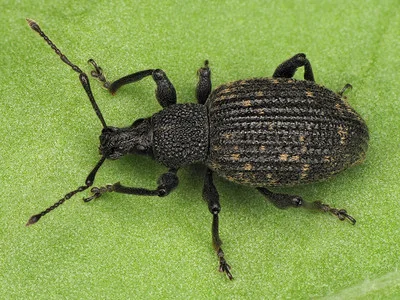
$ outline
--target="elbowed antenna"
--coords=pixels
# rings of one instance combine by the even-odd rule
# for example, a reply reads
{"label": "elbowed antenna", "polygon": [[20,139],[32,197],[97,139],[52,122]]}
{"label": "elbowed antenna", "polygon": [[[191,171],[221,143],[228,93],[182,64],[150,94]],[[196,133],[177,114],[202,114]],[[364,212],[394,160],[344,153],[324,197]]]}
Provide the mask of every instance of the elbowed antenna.
{"label": "elbowed antenna", "polygon": [[[93,96],[90,86],[88,76],[76,65],[70,62],[69,60],[57,47],[46,35],[40,28],[38,24],[34,21],[30,19],[26,19],[31,29],[39,33],[39,34],[54,51],[60,58],[64,63],[71,67],[74,71],[78,73],[80,81],[97,115],[103,126],[103,128],[107,128],[106,123],[96,102]],[[29,226],[38,222],[40,218],[52,211],[76,194],[85,190],[92,186],[97,172],[107,157],[104,154],[89,174],[85,180],[85,184],[70,192],[64,195],[65,196],[46,209],[38,214],[32,216],[27,222],[26,226]]]}
{"label": "elbowed antenna", "polygon": [[85,185],[78,187],[77,189],[70,192],[66,194],[63,198],[56,202],[54,204],[38,214],[31,216],[31,217],[26,224],[26,226],[29,226],[38,222],[40,218],[55,209],[76,194],[85,190],[92,186],[97,172],[107,157],[103,156],[102,156],[98,163],[96,165],[91,172],[90,172],[85,181]]}
{"label": "elbowed antenna", "polygon": [[64,63],[71,67],[75,72],[79,73],[79,77],[80,81],[88,96],[93,108],[95,112],[102,124],[103,128],[107,128],[107,125],[97,104],[92,93],[88,77],[78,66],[70,62],[70,61],[44,33],[36,22],[32,20],[27,18],[26,20],[31,28],[33,30],[37,32],[47,43],[51,47]]}

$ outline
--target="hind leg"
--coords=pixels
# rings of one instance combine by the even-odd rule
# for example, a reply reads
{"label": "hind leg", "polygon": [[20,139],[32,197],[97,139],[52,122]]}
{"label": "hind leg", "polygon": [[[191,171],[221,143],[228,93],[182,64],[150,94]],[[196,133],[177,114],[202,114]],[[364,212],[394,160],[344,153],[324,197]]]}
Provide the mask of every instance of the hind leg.
{"label": "hind leg", "polygon": [[307,202],[303,200],[300,196],[294,195],[275,193],[265,188],[257,188],[258,191],[262,193],[265,197],[277,207],[281,209],[285,209],[291,207],[297,208],[302,207],[307,209],[316,210],[324,212],[330,212],[341,220],[348,219],[353,225],[357,222],[352,216],[348,215],[346,210],[342,209],[333,208],[328,205],[321,202],[322,201]]}
{"label": "hind leg", "polygon": [[315,81],[311,65],[309,61],[304,53],[298,53],[291,58],[285,61],[277,67],[273,75],[273,77],[278,78],[292,78],[299,67],[303,67],[303,65],[305,70],[304,73],[304,79],[310,81]]}

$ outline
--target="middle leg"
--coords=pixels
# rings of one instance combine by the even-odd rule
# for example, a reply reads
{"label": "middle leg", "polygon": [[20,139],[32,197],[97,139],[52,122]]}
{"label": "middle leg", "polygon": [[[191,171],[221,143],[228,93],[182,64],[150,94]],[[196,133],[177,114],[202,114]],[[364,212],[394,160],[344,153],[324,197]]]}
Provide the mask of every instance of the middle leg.
{"label": "middle leg", "polygon": [[211,78],[211,71],[209,67],[209,63],[208,60],[205,60],[204,65],[204,67],[201,67],[197,72],[199,79],[196,89],[196,98],[199,104],[205,104],[206,101],[208,97],[211,92],[212,87]]}

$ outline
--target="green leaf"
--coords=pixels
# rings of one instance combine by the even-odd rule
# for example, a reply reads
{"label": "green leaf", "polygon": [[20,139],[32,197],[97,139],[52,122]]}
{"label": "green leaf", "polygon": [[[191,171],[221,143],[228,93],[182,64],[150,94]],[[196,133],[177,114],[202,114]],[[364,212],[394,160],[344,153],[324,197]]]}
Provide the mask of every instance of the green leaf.
{"label": "green leaf", "polygon": [[[271,298],[394,299],[400,297],[399,253],[400,235],[399,228],[400,104],[399,65],[400,5],[398,1],[261,1],[90,1],[33,1],[13,2],[4,0],[0,14],[1,39],[0,96],[0,165],[1,198],[0,211],[0,293],[4,298],[37,299],[219,298]],[[220,233],[227,261],[232,266],[233,282],[218,272],[217,258],[211,245],[211,216],[202,198],[203,167],[193,166],[179,170],[180,186],[166,198],[138,197],[111,193],[89,203],[80,200],[89,192],[76,196],[32,226],[25,227],[27,220],[81,185],[98,160],[98,138],[101,126],[79,82],[77,74],[62,62],[38,35],[29,28],[24,18],[34,19],[71,61],[89,74],[88,58],[95,58],[110,80],[138,71],[150,68],[163,68],[174,83],[180,103],[195,101],[196,70],[208,59],[212,70],[213,86],[242,78],[270,76],[278,64],[298,52],[306,53],[312,64],[316,81],[337,92],[348,82],[354,89],[346,93],[349,103],[363,116],[369,127],[371,139],[366,162],[339,175],[330,181],[284,190],[299,194],[308,201],[321,200],[339,208],[346,208],[357,220],[355,227],[326,214],[293,209],[277,210],[253,189],[236,185],[217,178],[215,182],[221,198]],[[92,79],[93,93],[108,125],[126,126],[138,118],[149,116],[160,109],[154,97],[154,84],[150,78],[124,87],[113,98]],[[152,188],[164,168],[147,157],[127,157],[117,161],[107,161],[98,173],[95,184],[101,185],[119,181],[124,184]]]}

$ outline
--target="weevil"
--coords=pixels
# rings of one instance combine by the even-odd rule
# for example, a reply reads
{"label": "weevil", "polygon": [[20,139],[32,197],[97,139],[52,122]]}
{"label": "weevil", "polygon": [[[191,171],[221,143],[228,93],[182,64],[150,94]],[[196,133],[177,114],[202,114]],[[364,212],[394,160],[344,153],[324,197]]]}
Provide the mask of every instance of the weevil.
{"label": "weevil", "polygon": [[[137,119],[129,127],[119,128],[107,125],[92,93],[87,74],[69,60],[46,35],[33,20],[27,19],[30,27],[40,35],[62,60],[66,64],[79,74],[79,79],[102,126],[99,150],[101,158],[86,178],[85,184],[70,192],[47,209],[31,217],[26,225],[31,225],[73,196],[91,187],[91,196],[83,199],[87,202],[109,192],[164,197],[177,187],[179,182],[177,173],[180,168],[195,163],[203,163],[206,167],[202,195],[212,216],[212,243],[219,261],[219,270],[227,275],[229,279],[233,278],[221,246],[222,242],[219,235],[219,214],[221,210],[218,192],[213,182],[213,173],[235,183],[254,187],[278,208],[300,207],[327,212],[355,224],[356,220],[343,209],[334,208],[320,201],[306,202],[301,196],[272,192],[269,187],[285,187],[325,180],[342,171],[363,161],[367,152],[369,135],[366,123],[348,103],[343,94],[351,86],[347,84],[338,94],[315,83],[312,67],[305,54],[299,53],[285,61],[277,67],[271,78],[254,78],[226,83],[212,90],[211,73],[208,61],[198,71],[198,83],[195,92],[197,103],[177,104],[175,88],[162,69],[149,69],[131,74],[112,82],[107,81],[102,69],[92,58],[88,61],[93,67],[91,75],[96,78],[113,94],[124,85],[139,81],[151,75],[156,85],[155,96],[163,109],[149,117]],[[140,154],[149,156],[166,167],[167,171],[160,176],[155,189],[131,187],[118,183],[92,188],[97,172],[106,159],[114,160],[128,154]],[[304,80],[297,80],[292,77],[299,67],[304,67]]]}

